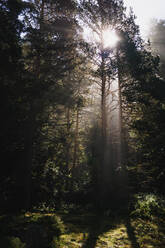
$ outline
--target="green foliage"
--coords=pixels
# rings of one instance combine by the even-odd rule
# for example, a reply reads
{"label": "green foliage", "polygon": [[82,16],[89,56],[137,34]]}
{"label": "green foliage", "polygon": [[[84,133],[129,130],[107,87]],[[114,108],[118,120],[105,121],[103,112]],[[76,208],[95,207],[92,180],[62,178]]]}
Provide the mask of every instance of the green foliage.
{"label": "green foliage", "polygon": [[21,241],[20,238],[16,237],[6,237],[4,238],[0,238],[0,247],[9,248],[26,248],[26,244]]}
{"label": "green foliage", "polygon": [[42,217],[38,220],[38,224],[45,225],[43,226],[48,226],[51,230],[52,234],[57,235],[55,236],[60,236],[64,231],[64,227],[62,222],[59,216],[54,215],[52,216],[46,216]]}
{"label": "green foliage", "polygon": [[133,216],[150,219],[152,220],[154,217],[155,216],[164,216],[165,214],[165,199],[162,197],[157,196],[159,195],[153,194],[146,194],[142,193],[144,194],[135,195],[134,202],[134,209],[131,214]]}
{"label": "green foliage", "polygon": [[57,237],[54,237],[51,243],[51,248],[60,248],[61,247],[60,243],[61,243]]}
{"label": "green foliage", "polygon": [[43,247],[43,248],[47,247],[48,243],[50,245],[54,237],[58,238],[64,230],[63,224],[58,216],[52,215],[38,215],[33,214],[30,219],[30,221],[27,227],[27,235],[26,233],[27,240],[27,244],[31,246],[29,247]]}
{"label": "green foliage", "polygon": [[58,215],[53,214],[33,213],[25,213],[25,215],[9,216],[1,216],[0,236],[3,237],[0,241],[0,247],[15,248],[22,248],[26,247],[35,248],[44,248],[51,247],[52,240],[58,240],[61,234],[65,233],[65,227],[61,219]]}
{"label": "green foliage", "polygon": [[34,212],[47,213],[53,213],[55,210],[56,209],[52,207],[45,202],[42,201],[41,203],[37,204],[37,206],[34,206],[33,209]]}
{"label": "green foliage", "polygon": [[165,113],[163,107],[165,99],[165,82],[158,76],[159,70],[159,61],[158,57],[153,56],[149,50],[142,48],[137,51],[135,44],[129,54],[129,45],[126,50],[128,66],[126,71],[127,75],[130,75],[130,80],[123,81],[123,91],[130,116],[129,129],[130,137],[132,133],[135,134],[130,138],[129,143],[132,147],[131,149],[132,155],[134,149],[134,160],[132,164],[136,165],[136,173],[138,174],[133,176],[138,178],[137,184],[141,191],[146,191],[155,190],[163,194],[164,190],[164,151],[165,144],[164,139],[164,119]]}

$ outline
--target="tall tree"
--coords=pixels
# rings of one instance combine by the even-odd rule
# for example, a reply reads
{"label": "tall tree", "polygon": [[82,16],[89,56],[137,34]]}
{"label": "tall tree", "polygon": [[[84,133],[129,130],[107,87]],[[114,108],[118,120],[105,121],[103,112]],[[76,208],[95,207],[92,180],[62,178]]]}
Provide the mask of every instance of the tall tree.
{"label": "tall tree", "polygon": [[[44,166],[47,174],[51,171],[56,170],[60,177],[58,185],[59,197],[66,184],[68,174],[73,164],[76,164],[77,156],[77,152],[78,128],[75,128],[75,139],[72,138],[74,131],[74,119],[78,127],[78,122],[75,113],[79,107],[79,101],[81,102],[80,84],[82,75],[82,69],[80,66],[84,60],[81,50],[81,45],[78,39],[79,26],[76,20],[76,6],[74,1],[42,1],[30,1],[29,6],[29,11],[26,11],[24,18],[27,29],[23,45],[24,55],[25,67],[31,78],[27,84],[28,92],[29,118],[29,123],[27,135],[27,160],[27,168],[29,176],[26,178],[27,182],[27,194],[30,194],[30,179],[33,174],[33,184],[35,184],[38,171],[43,184],[43,175],[37,168],[37,163],[40,171],[44,171]],[[39,151],[44,156],[43,161],[38,160],[38,155]],[[73,153],[73,142],[76,148]],[[29,204],[30,200],[27,200],[27,207]],[[75,93],[79,90],[79,94]],[[52,175],[52,178],[57,176]],[[50,190],[55,191],[55,188]],[[41,162],[43,166],[41,169]],[[48,167],[50,164],[50,171]],[[52,192],[52,199],[54,195]],[[54,163],[54,169],[52,166]]]}
{"label": "tall tree", "polygon": [[130,46],[131,50],[131,56],[128,56],[129,74],[132,78],[125,85],[124,92],[130,111],[131,120],[130,124],[131,130],[130,128],[131,135],[136,144],[134,144],[136,151],[136,157],[133,163],[137,163],[136,172],[139,183],[135,190],[147,191],[156,190],[163,193],[163,186],[162,182],[164,175],[164,170],[162,165],[163,155],[161,152],[164,148],[164,144],[163,140],[164,134],[163,128],[164,112],[164,89],[165,85],[163,80],[159,76],[159,58],[152,55],[144,46],[140,50],[135,48],[134,46]]}
{"label": "tall tree", "polygon": [[[1,69],[0,74],[1,86],[0,84],[1,98],[0,96],[1,105],[0,109],[2,118],[0,126],[1,126],[1,139],[0,143],[1,157],[1,167],[2,165],[1,174],[1,203],[5,204],[8,203],[8,208],[12,205],[13,209],[19,205],[22,194],[21,193],[22,189],[17,179],[21,177],[21,162],[23,148],[22,127],[23,114],[22,111],[22,104],[23,84],[22,79],[23,65],[21,61],[22,56],[21,51],[21,40],[20,35],[23,30],[23,25],[20,20],[19,17],[24,8],[24,5],[22,1],[16,1],[18,0],[11,1],[9,0],[5,1],[1,0],[0,3],[0,23],[1,21],[0,30],[0,63]],[[15,203],[11,204],[12,200]]]}
{"label": "tall tree", "polygon": [[[110,108],[118,108],[118,115],[120,111],[120,118],[116,119],[116,123],[121,122],[122,114],[122,105],[121,98],[124,76],[123,66],[122,64],[128,58],[124,48],[129,45],[130,42],[134,43],[136,48],[140,47],[140,40],[137,26],[134,21],[135,18],[132,12],[129,17],[126,16],[123,1],[102,1],[81,1],[80,14],[84,22],[93,34],[93,39],[90,40],[90,44],[93,44],[95,51],[92,62],[94,70],[93,76],[94,80],[100,87],[100,96],[101,94],[100,103],[100,143],[101,145],[98,160],[99,162],[97,167],[98,189],[103,207],[107,204],[108,206],[107,196],[111,194],[111,199],[115,200],[116,195],[118,199],[124,195],[120,189],[125,187],[120,185],[121,178],[119,174],[121,162],[119,158],[121,152],[117,151],[120,145],[116,145],[112,144],[112,136],[107,135],[110,130],[112,134],[112,129],[110,129],[111,123],[107,117],[107,113],[110,112]],[[115,30],[118,34],[121,40],[117,46],[117,50],[111,47],[105,47],[105,33],[109,30]],[[114,83],[117,79],[119,83],[118,88],[114,89]],[[114,97],[118,104],[114,105]],[[108,107],[110,98],[112,101]],[[119,193],[114,194],[115,190]],[[118,91],[117,96],[116,95],[116,91]],[[121,128],[121,123],[120,124],[120,130]]]}

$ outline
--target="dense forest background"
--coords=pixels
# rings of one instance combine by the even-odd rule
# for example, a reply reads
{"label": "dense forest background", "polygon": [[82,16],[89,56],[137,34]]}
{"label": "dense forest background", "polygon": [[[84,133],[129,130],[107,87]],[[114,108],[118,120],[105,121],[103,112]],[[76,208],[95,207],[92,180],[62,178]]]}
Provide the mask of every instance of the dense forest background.
{"label": "dense forest background", "polygon": [[[158,205],[164,199],[165,185],[165,86],[165,20],[154,20],[147,42],[140,37],[139,28],[136,24],[136,19],[132,10],[128,15],[122,0],[82,0],[78,1],[70,0],[0,0],[0,109],[1,113],[0,130],[0,163],[1,167],[0,182],[0,213],[17,213],[21,211],[33,211],[37,209],[57,210],[70,208],[92,210],[99,212],[116,211],[120,208],[127,209],[132,207],[137,198],[146,201],[151,199]],[[115,47],[104,47],[104,31],[108,29],[115,30],[119,38]],[[84,29],[88,35],[84,36]]]}

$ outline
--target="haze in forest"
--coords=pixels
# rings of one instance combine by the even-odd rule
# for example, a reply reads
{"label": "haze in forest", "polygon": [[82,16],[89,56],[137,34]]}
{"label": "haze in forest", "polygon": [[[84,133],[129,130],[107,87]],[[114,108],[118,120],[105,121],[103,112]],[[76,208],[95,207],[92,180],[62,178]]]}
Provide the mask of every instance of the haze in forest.
{"label": "haze in forest", "polygon": [[140,0],[124,0],[124,2],[128,9],[131,7],[133,10],[137,18],[136,21],[136,23],[140,26],[140,30],[143,37],[146,38],[147,35],[150,27],[150,23],[153,18],[156,19],[160,20],[161,19],[165,19],[165,11],[164,13],[165,5],[165,1],[163,0],[144,0],[146,1]]}

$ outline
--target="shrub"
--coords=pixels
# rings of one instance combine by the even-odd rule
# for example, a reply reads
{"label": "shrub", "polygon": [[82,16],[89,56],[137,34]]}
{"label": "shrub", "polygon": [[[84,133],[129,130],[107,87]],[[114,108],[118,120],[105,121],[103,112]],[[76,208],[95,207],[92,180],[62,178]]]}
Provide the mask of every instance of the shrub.
{"label": "shrub", "polygon": [[26,247],[25,243],[21,243],[23,242],[19,239],[21,238],[15,237],[5,237],[1,239],[0,240],[0,247],[5,248],[24,248]]}
{"label": "shrub", "polygon": [[143,194],[145,193],[141,194],[135,195],[134,204],[134,209],[131,214],[133,216],[142,217],[152,219],[154,216],[163,215],[165,214],[165,200],[161,197],[155,194]]}
{"label": "shrub", "polygon": [[60,236],[64,231],[64,226],[60,218],[61,217],[59,217],[55,215],[52,215],[48,216],[44,216],[40,218],[39,218],[37,223],[45,226],[50,229],[48,230],[55,235],[58,236]]}
{"label": "shrub", "polygon": [[45,215],[37,217],[35,214],[32,218],[33,221],[29,223],[29,225],[27,229],[27,234],[26,236],[28,247],[33,248],[33,247],[38,248],[45,248],[49,247],[54,237],[58,238],[64,230],[64,226],[60,218],[61,217],[59,217],[55,215]]}

